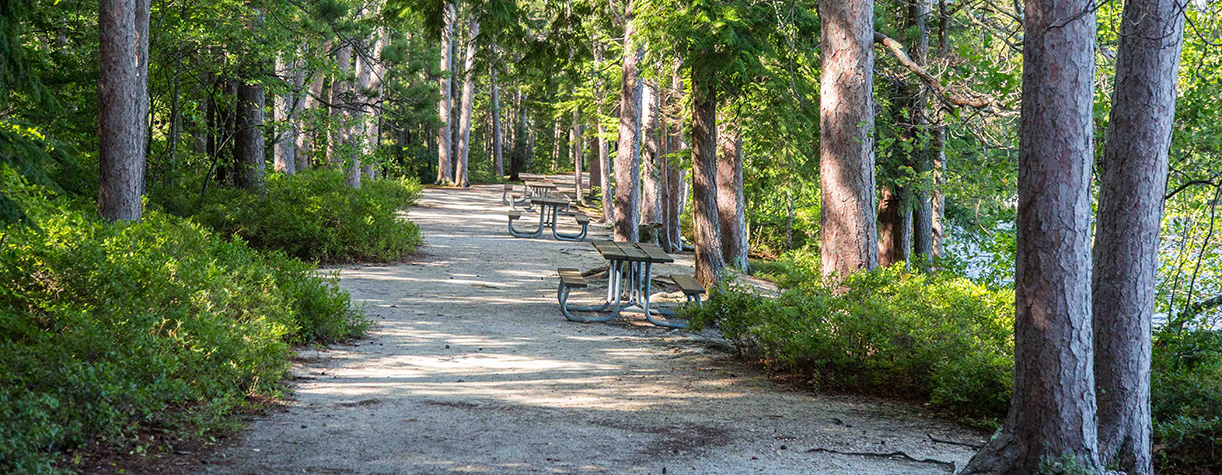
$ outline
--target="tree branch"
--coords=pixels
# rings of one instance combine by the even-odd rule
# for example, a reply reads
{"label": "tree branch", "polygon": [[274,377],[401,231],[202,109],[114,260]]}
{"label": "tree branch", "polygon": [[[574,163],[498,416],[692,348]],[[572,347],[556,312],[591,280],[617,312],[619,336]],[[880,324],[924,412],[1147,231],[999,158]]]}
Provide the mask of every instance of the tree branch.
{"label": "tree branch", "polygon": [[880,32],[874,32],[874,38],[875,42],[885,47],[908,69],[917,76],[929,87],[935,92],[940,101],[951,107],[968,107],[983,111],[992,110],[993,106],[988,99],[976,97],[966,97],[955,94],[945,88],[940,81],[911,59],[905,52],[902,45],[897,41]]}

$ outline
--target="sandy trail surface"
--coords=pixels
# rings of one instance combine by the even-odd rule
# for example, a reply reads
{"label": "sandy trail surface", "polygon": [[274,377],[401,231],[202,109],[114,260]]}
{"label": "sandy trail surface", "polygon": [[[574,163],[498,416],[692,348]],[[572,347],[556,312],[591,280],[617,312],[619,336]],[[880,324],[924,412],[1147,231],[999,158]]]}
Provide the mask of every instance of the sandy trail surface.
{"label": "sandy trail surface", "polygon": [[[607,265],[589,244],[509,237],[500,185],[455,189],[428,189],[407,216],[420,226],[427,243],[409,263],[342,267],[341,283],[378,323],[367,339],[325,349],[300,350],[294,370],[294,399],[285,410],[253,420],[239,441],[211,457],[203,468],[210,473],[795,473],[861,474],[950,473],[970,457],[972,449],[930,439],[982,443],[981,433],[926,416],[915,406],[866,398],[821,395],[772,382],[764,375],[732,360],[716,334],[673,331],[648,325],[640,314],[626,314],[610,324],[575,324],[562,318],[556,299],[556,267],[594,268]],[[692,271],[690,254],[678,254],[675,263],[655,270],[655,276]],[[588,302],[605,292],[605,282],[573,297]],[[857,454],[898,452],[911,457]],[[595,237],[607,237],[605,229],[592,227]]]}

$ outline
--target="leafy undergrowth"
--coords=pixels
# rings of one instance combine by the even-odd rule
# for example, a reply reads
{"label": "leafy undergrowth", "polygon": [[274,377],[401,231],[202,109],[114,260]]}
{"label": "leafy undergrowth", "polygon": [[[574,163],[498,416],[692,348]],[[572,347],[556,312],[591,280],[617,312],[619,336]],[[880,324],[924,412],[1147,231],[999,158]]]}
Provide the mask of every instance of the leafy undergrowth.
{"label": "leafy undergrowth", "polygon": [[[797,252],[770,263],[755,263],[755,273],[788,289],[775,299],[745,287],[717,287],[706,306],[684,310],[696,327],[717,326],[743,356],[765,364],[770,370],[801,375],[817,388],[918,399],[934,410],[981,427],[995,427],[1006,414],[1012,389],[1014,296],[1012,288],[992,289],[962,277],[946,274],[913,274],[896,267],[854,275],[836,293],[820,282],[818,256]],[[1222,473],[1222,333],[1201,329],[1178,332],[1163,329],[1155,333],[1151,387],[1156,465],[1160,473]]]}
{"label": "leafy undergrowth", "polygon": [[349,186],[343,173],[326,169],[312,169],[292,176],[269,174],[263,196],[235,188],[211,187],[200,201],[197,184],[153,190],[151,201],[158,207],[178,216],[188,217],[226,237],[239,238],[255,249],[280,251],[303,260],[322,263],[361,262],[383,262],[399,260],[412,252],[422,241],[418,227],[413,223],[399,218],[398,212],[412,204],[419,197],[422,187],[412,179],[382,179],[367,181],[358,189]]}
{"label": "leafy undergrowth", "polygon": [[2,229],[0,241],[0,473],[46,472],[56,468],[77,469],[70,453],[95,450],[142,451],[148,434],[204,435],[233,426],[231,415],[248,407],[250,399],[277,395],[289,364],[290,345],[334,341],[361,335],[369,325],[361,311],[352,307],[346,292],[335,287],[335,277],[319,277],[314,266],[278,252],[258,252],[239,240],[222,239],[198,224],[158,212],[150,212],[137,224],[107,224],[20,180],[10,170],[0,170],[0,184],[23,204],[32,225]]}

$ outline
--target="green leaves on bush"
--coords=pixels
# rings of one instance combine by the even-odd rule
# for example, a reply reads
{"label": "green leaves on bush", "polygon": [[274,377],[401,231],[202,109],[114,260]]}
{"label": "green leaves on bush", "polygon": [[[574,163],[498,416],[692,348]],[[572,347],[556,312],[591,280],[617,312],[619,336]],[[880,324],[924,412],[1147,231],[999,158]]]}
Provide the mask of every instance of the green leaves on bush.
{"label": "green leaves on bush", "polygon": [[277,252],[259,253],[240,241],[222,240],[196,223],[155,212],[147,213],[144,221],[136,224],[108,224],[51,200],[7,171],[0,169],[0,184],[23,205],[35,226],[0,229],[0,393],[0,473],[46,471],[60,450],[96,443],[118,445],[140,428],[207,430],[245,402],[248,394],[274,394],[288,366],[289,344],[332,341],[359,335],[368,325],[362,313],[351,307],[347,293],[334,286],[334,278],[318,277],[314,266]]}
{"label": "green leaves on bush", "polygon": [[817,283],[802,284],[774,299],[737,287],[715,289],[708,305],[688,311],[695,326],[716,325],[745,355],[760,359],[775,369],[806,372],[816,386],[860,392],[922,398],[939,411],[986,420],[1005,413],[1011,388],[1013,292],[989,290],[966,279],[942,275],[908,274],[898,267],[860,274],[848,279],[838,293]]}
{"label": "green leaves on bush", "polygon": [[360,261],[395,261],[412,252],[422,242],[418,228],[413,223],[400,219],[398,212],[418,199],[422,188],[417,182],[405,179],[385,179],[366,181],[360,189],[349,187],[343,174],[335,170],[313,169],[291,176],[275,174],[268,177],[264,196],[232,188],[212,188],[200,204],[197,192],[191,192],[190,187],[156,190],[152,196],[155,204],[176,215],[187,216],[227,237],[240,238],[254,248],[264,250],[278,250],[303,260],[325,263]]}

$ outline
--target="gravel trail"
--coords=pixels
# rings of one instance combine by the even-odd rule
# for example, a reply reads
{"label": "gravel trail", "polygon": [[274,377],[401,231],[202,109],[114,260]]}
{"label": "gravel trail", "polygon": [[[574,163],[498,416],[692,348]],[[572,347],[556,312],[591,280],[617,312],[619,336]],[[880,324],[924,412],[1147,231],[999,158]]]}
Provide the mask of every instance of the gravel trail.
{"label": "gravel trail", "polygon": [[[252,421],[238,442],[215,454],[203,468],[209,473],[669,473],[773,473],[900,474],[951,473],[971,456],[972,448],[931,441],[935,438],[979,445],[981,433],[926,416],[915,406],[867,398],[821,395],[774,383],[764,375],[733,361],[716,334],[670,331],[648,325],[638,313],[608,324],[575,324],[562,318],[556,300],[556,267],[594,268],[606,265],[589,244],[509,237],[499,184],[461,189],[428,189],[406,216],[418,224],[427,243],[410,262],[388,265],[362,265],[341,267],[341,283],[378,323],[367,339],[325,349],[300,350],[294,370],[294,399],[285,410]],[[691,254],[679,254],[674,264],[655,269],[655,276],[692,271]],[[596,286],[573,298],[589,300],[600,294]],[[896,452],[924,462],[893,456],[846,454]],[[593,235],[606,237],[606,230],[592,226]]]}

